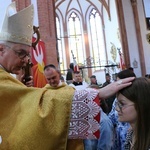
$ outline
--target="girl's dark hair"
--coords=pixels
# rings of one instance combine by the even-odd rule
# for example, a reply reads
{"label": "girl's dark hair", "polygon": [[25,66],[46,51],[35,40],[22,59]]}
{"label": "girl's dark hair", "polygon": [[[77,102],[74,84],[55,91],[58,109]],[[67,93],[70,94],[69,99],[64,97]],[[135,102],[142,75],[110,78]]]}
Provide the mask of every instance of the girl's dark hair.
{"label": "girl's dark hair", "polygon": [[136,139],[134,147],[135,150],[148,150],[148,149],[150,145],[150,79],[145,78],[141,77],[142,78],[137,78],[133,81],[132,85],[119,91],[119,93],[120,93],[130,100],[130,101],[134,102],[136,111],[137,111],[137,120],[135,130],[135,137]]}
{"label": "girl's dark hair", "polygon": [[122,71],[117,74],[117,76],[119,79],[123,79],[129,77],[136,77],[136,76],[133,71],[130,70],[130,69],[126,69]]}

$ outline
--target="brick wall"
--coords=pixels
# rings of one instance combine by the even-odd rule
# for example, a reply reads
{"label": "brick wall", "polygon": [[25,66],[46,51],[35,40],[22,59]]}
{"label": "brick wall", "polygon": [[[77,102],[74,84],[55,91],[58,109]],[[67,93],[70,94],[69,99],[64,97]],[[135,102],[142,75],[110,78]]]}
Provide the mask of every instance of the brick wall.
{"label": "brick wall", "polygon": [[51,63],[57,66],[58,65],[57,58],[56,41],[56,37],[55,20],[55,15],[54,0],[37,0],[38,14],[39,20],[39,24],[41,36],[42,41],[46,42],[45,43],[46,51],[46,58],[47,64]]}
{"label": "brick wall", "polygon": [[[37,0],[38,17],[39,21],[40,32],[41,36],[41,40],[45,43],[46,53],[46,60],[47,64],[49,64],[51,63],[57,66],[58,66],[57,56],[56,43],[56,34],[55,23],[56,25],[55,16],[55,0]],[[18,11],[23,9],[31,4],[31,0],[13,0],[11,1],[16,1],[17,9]]]}

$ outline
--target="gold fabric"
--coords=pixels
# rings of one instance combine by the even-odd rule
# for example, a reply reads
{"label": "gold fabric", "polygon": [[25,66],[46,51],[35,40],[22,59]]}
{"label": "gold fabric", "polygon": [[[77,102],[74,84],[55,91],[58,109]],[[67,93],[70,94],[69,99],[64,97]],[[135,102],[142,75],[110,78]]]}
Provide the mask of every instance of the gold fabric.
{"label": "gold fabric", "polygon": [[65,150],[84,150],[83,140],[81,139],[68,139],[67,144],[67,149]]}
{"label": "gold fabric", "polygon": [[28,88],[16,79],[10,75],[0,68],[0,135],[2,139],[0,146],[0,150],[66,150],[67,139],[71,110],[72,99],[74,91],[75,90],[68,86],[61,88],[48,90],[45,88]]}
{"label": "gold fabric", "polygon": [[[67,146],[66,150],[84,150],[83,140],[81,139],[68,139],[67,142]],[[65,83],[61,83],[61,85],[57,87],[53,87],[48,84],[45,86],[47,89],[56,89],[67,86]]]}

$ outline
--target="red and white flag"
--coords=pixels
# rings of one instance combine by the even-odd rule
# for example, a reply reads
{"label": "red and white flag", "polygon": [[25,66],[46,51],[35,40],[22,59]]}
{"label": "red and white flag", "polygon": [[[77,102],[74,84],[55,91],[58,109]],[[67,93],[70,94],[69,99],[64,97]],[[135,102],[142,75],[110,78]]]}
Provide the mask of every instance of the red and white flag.
{"label": "red and white flag", "polygon": [[73,71],[76,72],[80,72],[79,67],[79,66],[76,61],[76,56],[75,58],[72,50],[71,50],[73,61],[74,66]]}
{"label": "red and white flag", "polygon": [[79,67],[79,65],[77,63],[75,59],[73,59],[74,67],[74,72],[80,72]]}
{"label": "red and white flag", "polygon": [[[44,67],[46,63],[46,55],[45,44],[44,42],[40,40],[36,46],[36,50],[32,50],[31,52],[33,67],[32,66],[33,75],[34,83],[34,87],[38,87],[40,88],[44,87],[47,83],[46,79],[44,75]],[[33,41],[35,41],[35,38],[33,38]]]}

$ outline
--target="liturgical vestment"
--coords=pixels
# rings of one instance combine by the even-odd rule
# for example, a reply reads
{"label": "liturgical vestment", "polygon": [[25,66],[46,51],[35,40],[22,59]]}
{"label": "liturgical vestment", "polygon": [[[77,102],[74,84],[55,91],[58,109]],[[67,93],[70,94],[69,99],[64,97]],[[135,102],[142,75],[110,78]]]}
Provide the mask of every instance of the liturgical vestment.
{"label": "liturgical vestment", "polygon": [[[73,88],[68,86],[64,86],[63,88],[53,89],[50,90],[46,88],[39,88],[27,87],[8,73],[1,68],[0,69],[0,149],[3,150],[67,150],[67,143],[68,135],[72,136],[75,133],[69,133],[70,120],[72,108],[72,100],[75,92]],[[97,133],[97,128],[95,131],[95,136]]]}

